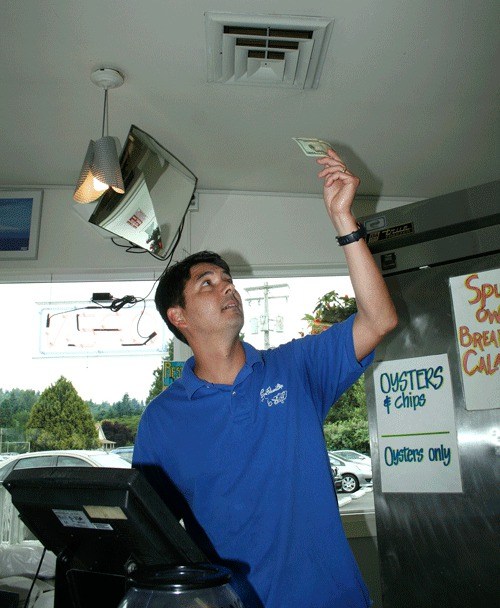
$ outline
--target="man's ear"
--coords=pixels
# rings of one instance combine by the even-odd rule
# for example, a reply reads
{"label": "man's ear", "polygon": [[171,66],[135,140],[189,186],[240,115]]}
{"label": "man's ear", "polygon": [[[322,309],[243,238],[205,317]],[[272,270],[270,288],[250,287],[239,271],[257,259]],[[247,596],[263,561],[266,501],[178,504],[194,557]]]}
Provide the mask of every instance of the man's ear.
{"label": "man's ear", "polygon": [[167,316],[169,320],[175,327],[180,328],[185,326],[185,321],[182,308],[179,306],[175,306],[167,309]]}

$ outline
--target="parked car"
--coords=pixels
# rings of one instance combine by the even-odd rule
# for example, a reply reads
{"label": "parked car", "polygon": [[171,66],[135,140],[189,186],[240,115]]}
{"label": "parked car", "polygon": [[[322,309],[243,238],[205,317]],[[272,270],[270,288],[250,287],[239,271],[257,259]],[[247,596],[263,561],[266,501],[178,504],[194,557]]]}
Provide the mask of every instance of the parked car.
{"label": "parked car", "polygon": [[118,455],[100,450],[54,450],[24,453],[13,456],[8,459],[0,462],[0,543],[15,544],[33,538],[31,534],[24,526],[19,518],[17,511],[12,503],[10,494],[3,484],[6,478],[12,470],[45,467],[97,467],[130,468],[132,464]]}
{"label": "parked car", "polygon": [[342,477],[339,472],[337,467],[335,466],[331,466],[332,476],[334,480],[335,489],[337,490],[341,490],[342,488]]}
{"label": "parked car", "polygon": [[134,446],[130,446],[124,446],[116,448],[110,451],[112,452],[110,453],[117,454],[121,457],[126,460],[130,463],[132,463],[132,459]]}
{"label": "parked car", "polygon": [[341,477],[341,491],[348,493],[356,492],[361,487],[368,487],[372,486],[372,472],[371,465],[362,464],[358,462],[348,461],[341,458],[329,452],[330,463],[332,467],[337,467],[338,473]]}
{"label": "parked car", "polygon": [[128,468],[132,465],[125,459],[116,454],[112,454],[101,450],[54,450],[52,451],[42,451],[19,454],[4,461],[0,462],[0,482],[3,482],[9,473],[15,469],[40,467],[63,466],[67,467],[74,466],[110,467],[121,468]]}
{"label": "parked car", "polygon": [[333,450],[329,452],[329,453],[348,461],[359,462],[370,465],[371,467],[371,457],[367,455],[354,450],[346,449],[340,450]]}

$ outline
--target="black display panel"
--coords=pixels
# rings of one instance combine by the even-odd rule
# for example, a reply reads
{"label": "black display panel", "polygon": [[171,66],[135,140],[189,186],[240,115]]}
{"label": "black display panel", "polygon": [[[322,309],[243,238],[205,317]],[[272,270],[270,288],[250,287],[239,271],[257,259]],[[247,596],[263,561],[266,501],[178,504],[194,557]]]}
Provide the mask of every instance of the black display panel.
{"label": "black display panel", "polygon": [[4,485],[12,496],[12,501],[24,523],[46,548],[56,554],[56,608],[70,606],[95,608],[103,599],[102,594],[98,600],[95,589],[97,581],[104,581],[109,597],[107,606],[111,606],[124,594],[126,577],[138,569],[159,566],[165,567],[186,564],[205,563],[209,561],[157,494],[139,470],[96,467],[47,467],[41,468],[14,470],[5,478]]}

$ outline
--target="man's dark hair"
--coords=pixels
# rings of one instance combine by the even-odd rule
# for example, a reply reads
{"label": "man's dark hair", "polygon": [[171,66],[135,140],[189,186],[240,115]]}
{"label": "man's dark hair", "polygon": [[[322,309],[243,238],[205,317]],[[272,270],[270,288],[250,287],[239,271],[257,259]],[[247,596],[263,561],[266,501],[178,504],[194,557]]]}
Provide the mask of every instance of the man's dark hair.
{"label": "man's dark hair", "polygon": [[209,251],[201,251],[191,255],[171,266],[166,268],[159,280],[155,295],[155,303],[158,311],[172,333],[180,340],[184,343],[188,344],[184,336],[169,320],[167,315],[167,311],[170,307],[177,306],[185,307],[185,303],[184,288],[190,276],[191,269],[194,265],[202,263],[207,263],[215,265],[224,270],[227,274],[231,275],[229,267],[225,260],[219,254]]}

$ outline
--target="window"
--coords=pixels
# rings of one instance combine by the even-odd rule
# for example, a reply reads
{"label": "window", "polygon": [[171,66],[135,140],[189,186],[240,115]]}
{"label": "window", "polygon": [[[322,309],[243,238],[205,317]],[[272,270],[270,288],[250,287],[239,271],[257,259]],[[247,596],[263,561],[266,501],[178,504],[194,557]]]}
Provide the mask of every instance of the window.
{"label": "window", "polygon": [[[3,350],[3,372],[0,377],[0,395],[16,388],[41,392],[53,384],[62,376],[69,380],[83,399],[98,404],[105,402],[111,405],[121,400],[125,394],[145,405],[154,377],[154,371],[160,368],[172,336],[154,307],[155,281],[141,281],[14,284],[0,284],[0,311],[3,321],[3,343],[9,346]],[[318,301],[324,294],[334,290],[340,295],[354,296],[349,276],[327,277],[235,278],[235,284],[242,298],[245,312],[244,339],[258,348],[271,348],[309,332],[304,315],[312,314]],[[10,438],[0,419],[0,452],[29,450],[20,437]],[[125,304],[119,315],[108,308],[109,302],[93,303],[93,295],[109,294],[116,300],[133,296],[134,304]],[[348,492],[340,492],[339,499],[342,511],[356,511],[359,505],[347,500]],[[364,502],[363,510],[373,511],[373,497],[368,495]],[[357,482],[351,480],[345,487],[354,488]],[[74,338],[83,336],[77,346]],[[154,332],[154,339],[146,340]],[[50,345],[58,343],[51,351]]]}
{"label": "window", "polygon": [[[139,401],[145,401],[152,383],[154,370],[161,366],[163,355],[168,353],[168,343],[173,337],[156,311],[153,300],[156,284],[152,281],[0,284],[0,313],[3,320],[3,343],[10,346],[3,351],[3,372],[0,378],[0,388],[5,391],[17,388],[42,391],[62,376],[70,380],[83,400],[113,403],[119,401],[125,393]],[[234,279],[243,301],[245,312],[244,339],[258,348],[274,347],[307,332],[307,323],[302,320],[305,314],[312,314],[318,299],[333,288],[340,294],[353,294],[349,277],[305,277],[301,278]],[[109,302],[92,302],[93,295],[107,293],[120,300],[132,295],[138,302],[126,305],[116,313],[107,308]],[[154,331],[156,336],[147,340]]]}

